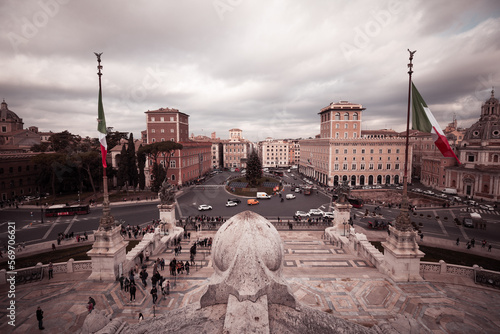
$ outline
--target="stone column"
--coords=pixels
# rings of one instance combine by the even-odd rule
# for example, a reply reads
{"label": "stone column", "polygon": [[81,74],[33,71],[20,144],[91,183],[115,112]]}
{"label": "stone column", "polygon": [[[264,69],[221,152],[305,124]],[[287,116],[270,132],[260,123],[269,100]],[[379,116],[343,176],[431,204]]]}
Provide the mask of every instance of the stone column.
{"label": "stone column", "polygon": [[92,273],[88,278],[89,280],[108,281],[116,281],[119,277],[119,265],[124,263],[126,259],[126,247],[128,242],[124,241],[120,233],[121,229],[121,226],[116,226],[109,230],[101,230],[101,229],[94,231],[94,242],[93,247],[87,254],[92,258]]}
{"label": "stone column", "polygon": [[159,210],[160,217],[160,221],[166,224],[168,233],[171,234],[174,230],[176,226],[175,209],[175,205],[173,204],[161,204],[157,206]]}
{"label": "stone column", "polygon": [[[347,202],[343,203],[335,203],[334,205],[335,209],[334,214],[334,218],[333,225],[336,229],[338,234],[340,235],[344,235],[344,227],[346,231],[348,231],[351,225],[347,225],[349,223],[350,215],[350,211],[352,207],[352,205]],[[343,222],[347,223],[345,227]]]}

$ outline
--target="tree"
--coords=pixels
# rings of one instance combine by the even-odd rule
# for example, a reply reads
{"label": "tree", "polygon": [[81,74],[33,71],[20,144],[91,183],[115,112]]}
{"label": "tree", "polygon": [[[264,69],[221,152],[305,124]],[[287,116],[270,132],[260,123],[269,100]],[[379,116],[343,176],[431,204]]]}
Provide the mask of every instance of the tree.
{"label": "tree", "polygon": [[144,172],[146,160],[146,155],[142,149],[142,144],[141,144],[137,152],[137,163],[139,170],[138,180],[139,188],[140,190],[144,190],[145,186],[145,174]]}
{"label": "tree", "polygon": [[118,164],[117,183],[118,186],[121,187],[125,186],[126,182],[128,181],[127,178],[127,166],[128,160],[126,146],[127,145],[123,144],[120,155],[120,160]]}
{"label": "tree", "polygon": [[[141,153],[139,154],[144,154],[153,161],[152,175],[153,179],[153,183],[150,189],[155,192],[159,190],[162,183],[166,178],[168,174],[168,169],[170,165],[170,161],[173,154],[176,150],[180,150],[183,148],[182,144],[177,143],[172,141],[166,141],[162,142],[157,142],[149,144],[144,146],[140,148]],[[158,164],[158,158],[163,158],[163,167]]]}
{"label": "tree", "polygon": [[262,176],[262,166],[259,158],[257,152],[253,151],[250,156],[247,163],[246,178],[250,185],[253,186],[257,185],[257,180],[261,178]]}
{"label": "tree", "polygon": [[40,188],[41,193],[45,192],[49,189],[51,189],[53,195],[55,196],[60,188],[64,178],[64,174],[71,170],[66,164],[66,156],[61,153],[53,153],[47,154],[43,153],[36,156],[32,159],[35,164],[39,167],[39,173],[37,178],[37,182]]}
{"label": "tree", "polygon": [[115,132],[109,131],[109,130],[113,128],[108,128],[108,132],[106,136],[106,140],[108,148],[108,152],[112,150],[111,149],[120,144],[121,139],[127,139],[128,133],[128,132],[113,131]]}
{"label": "tree", "polygon": [[73,135],[66,130],[59,133],[55,133],[50,136],[49,140],[53,151],[62,153],[64,152],[68,153],[72,153],[78,150],[78,147],[81,141],[81,137],[77,135]]}
{"label": "tree", "polygon": [[137,186],[138,181],[137,162],[136,156],[135,145],[133,135],[131,132],[128,140],[127,157],[127,170],[128,184],[133,186],[134,191],[134,193]]}

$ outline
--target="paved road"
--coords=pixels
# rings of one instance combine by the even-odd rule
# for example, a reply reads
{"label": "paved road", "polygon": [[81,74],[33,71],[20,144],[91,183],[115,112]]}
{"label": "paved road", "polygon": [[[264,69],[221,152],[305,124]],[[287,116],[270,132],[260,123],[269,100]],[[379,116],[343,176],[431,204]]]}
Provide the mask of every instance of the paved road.
{"label": "paved road", "polygon": [[[280,201],[279,197],[274,197],[268,200],[260,200],[260,204],[253,206],[247,206],[245,197],[240,197],[242,203],[235,207],[225,207],[228,198],[235,197],[225,191],[223,184],[230,175],[238,175],[239,173],[224,172],[208,179],[204,185],[183,189],[177,200],[177,218],[183,218],[203,214],[210,216],[221,216],[228,218],[244,210],[252,210],[269,219],[275,220],[279,217],[285,220],[291,219],[296,210],[308,211],[313,208],[319,208],[325,211],[331,211],[331,201],[328,195],[321,192],[306,196],[302,194],[295,194],[297,199]],[[7,226],[6,221],[16,221],[16,242],[37,243],[56,239],[59,233],[69,233],[82,234],[86,231],[89,235],[98,225],[102,212],[100,207],[93,208],[89,215],[70,217],[44,218],[44,224],[41,223],[41,214],[40,209],[32,206],[15,209],[3,209],[0,213],[0,245],[5,245],[7,238]],[[455,225],[453,221],[460,213],[465,212],[466,206],[459,207],[443,208],[439,207],[418,209],[416,215],[412,215],[412,220],[423,225],[421,229],[425,236],[454,240],[458,237],[463,241],[474,238],[478,241],[485,239],[492,243],[495,247],[500,247],[500,214],[497,210],[492,212],[473,207],[472,211],[479,212],[488,222],[486,230],[470,229]],[[157,206],[159,201],[147,201],[143,202],[112,203],[111,212],[117,221],[123,221],[127,224],[144,226],[159,217]],[[368,221],[393,221],[399,213],[398,209],[392,209],[382,208],[379,215],[364,217],[366,209],[373,211],[374,205],[366,205],[361,209],[353,208],[352,213],[356,215],[355,226],[367,228]],[[294,181],[292,173],[285,172],[284,181],[298,184],[304,182],[298,177]],[[208,204],[212,206],[213,210],[200,212],[196,208],[201,204]],[[286,184],[284,194],[291,193],[291,186]],[[382,236],[386,231],[377,231]]]}

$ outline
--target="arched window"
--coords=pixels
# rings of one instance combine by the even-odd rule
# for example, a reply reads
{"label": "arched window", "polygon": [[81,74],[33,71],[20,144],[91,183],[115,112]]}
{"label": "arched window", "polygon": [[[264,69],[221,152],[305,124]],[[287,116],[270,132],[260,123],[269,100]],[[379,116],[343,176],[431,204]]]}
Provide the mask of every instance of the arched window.
{"label": "arched window", "polygon": [[353,116],[353,120],[358,120],[358,113],[354,113]]}
{"label": "arched window", "polygon": [[361,186],[365,185],[365,176],[363,175],[360,176],[360,181],[359,181]]}
{"label": "arched window", "polygon": [[335,115],[335,120],[340,120],[340,113],[337,112]]}
{"label": "arched window", "polygon": [[172,174],[171,176],[171,180],[174,181],[175,181],[175,174]]}
{"label": "arched window", "polygon": [[349,120],[349,113],[346,112],[344,115],[344,120]]}

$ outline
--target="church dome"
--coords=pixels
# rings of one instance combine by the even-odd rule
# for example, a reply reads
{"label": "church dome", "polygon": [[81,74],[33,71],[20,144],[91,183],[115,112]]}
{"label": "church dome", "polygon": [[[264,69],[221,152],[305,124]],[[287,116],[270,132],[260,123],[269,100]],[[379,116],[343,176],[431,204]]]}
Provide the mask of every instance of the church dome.
{"label": "church dome", "polygon": [[494,89],[491,92],[491,97],[482,105],[481,110],[481,114],[480,119],[469,128],[465,131],[464,140],[471,141],[500,140],[500,107],[499,100],[494,97]]}
{"label": "church dome", "polygon": [[12,111],[8,109],[8,106],[4,99],[2,103],[1,102],[0,113],[0,120],[3,121],[17,122],[22,123],[22,119],[21,118],[17,116],[17,114]]}

